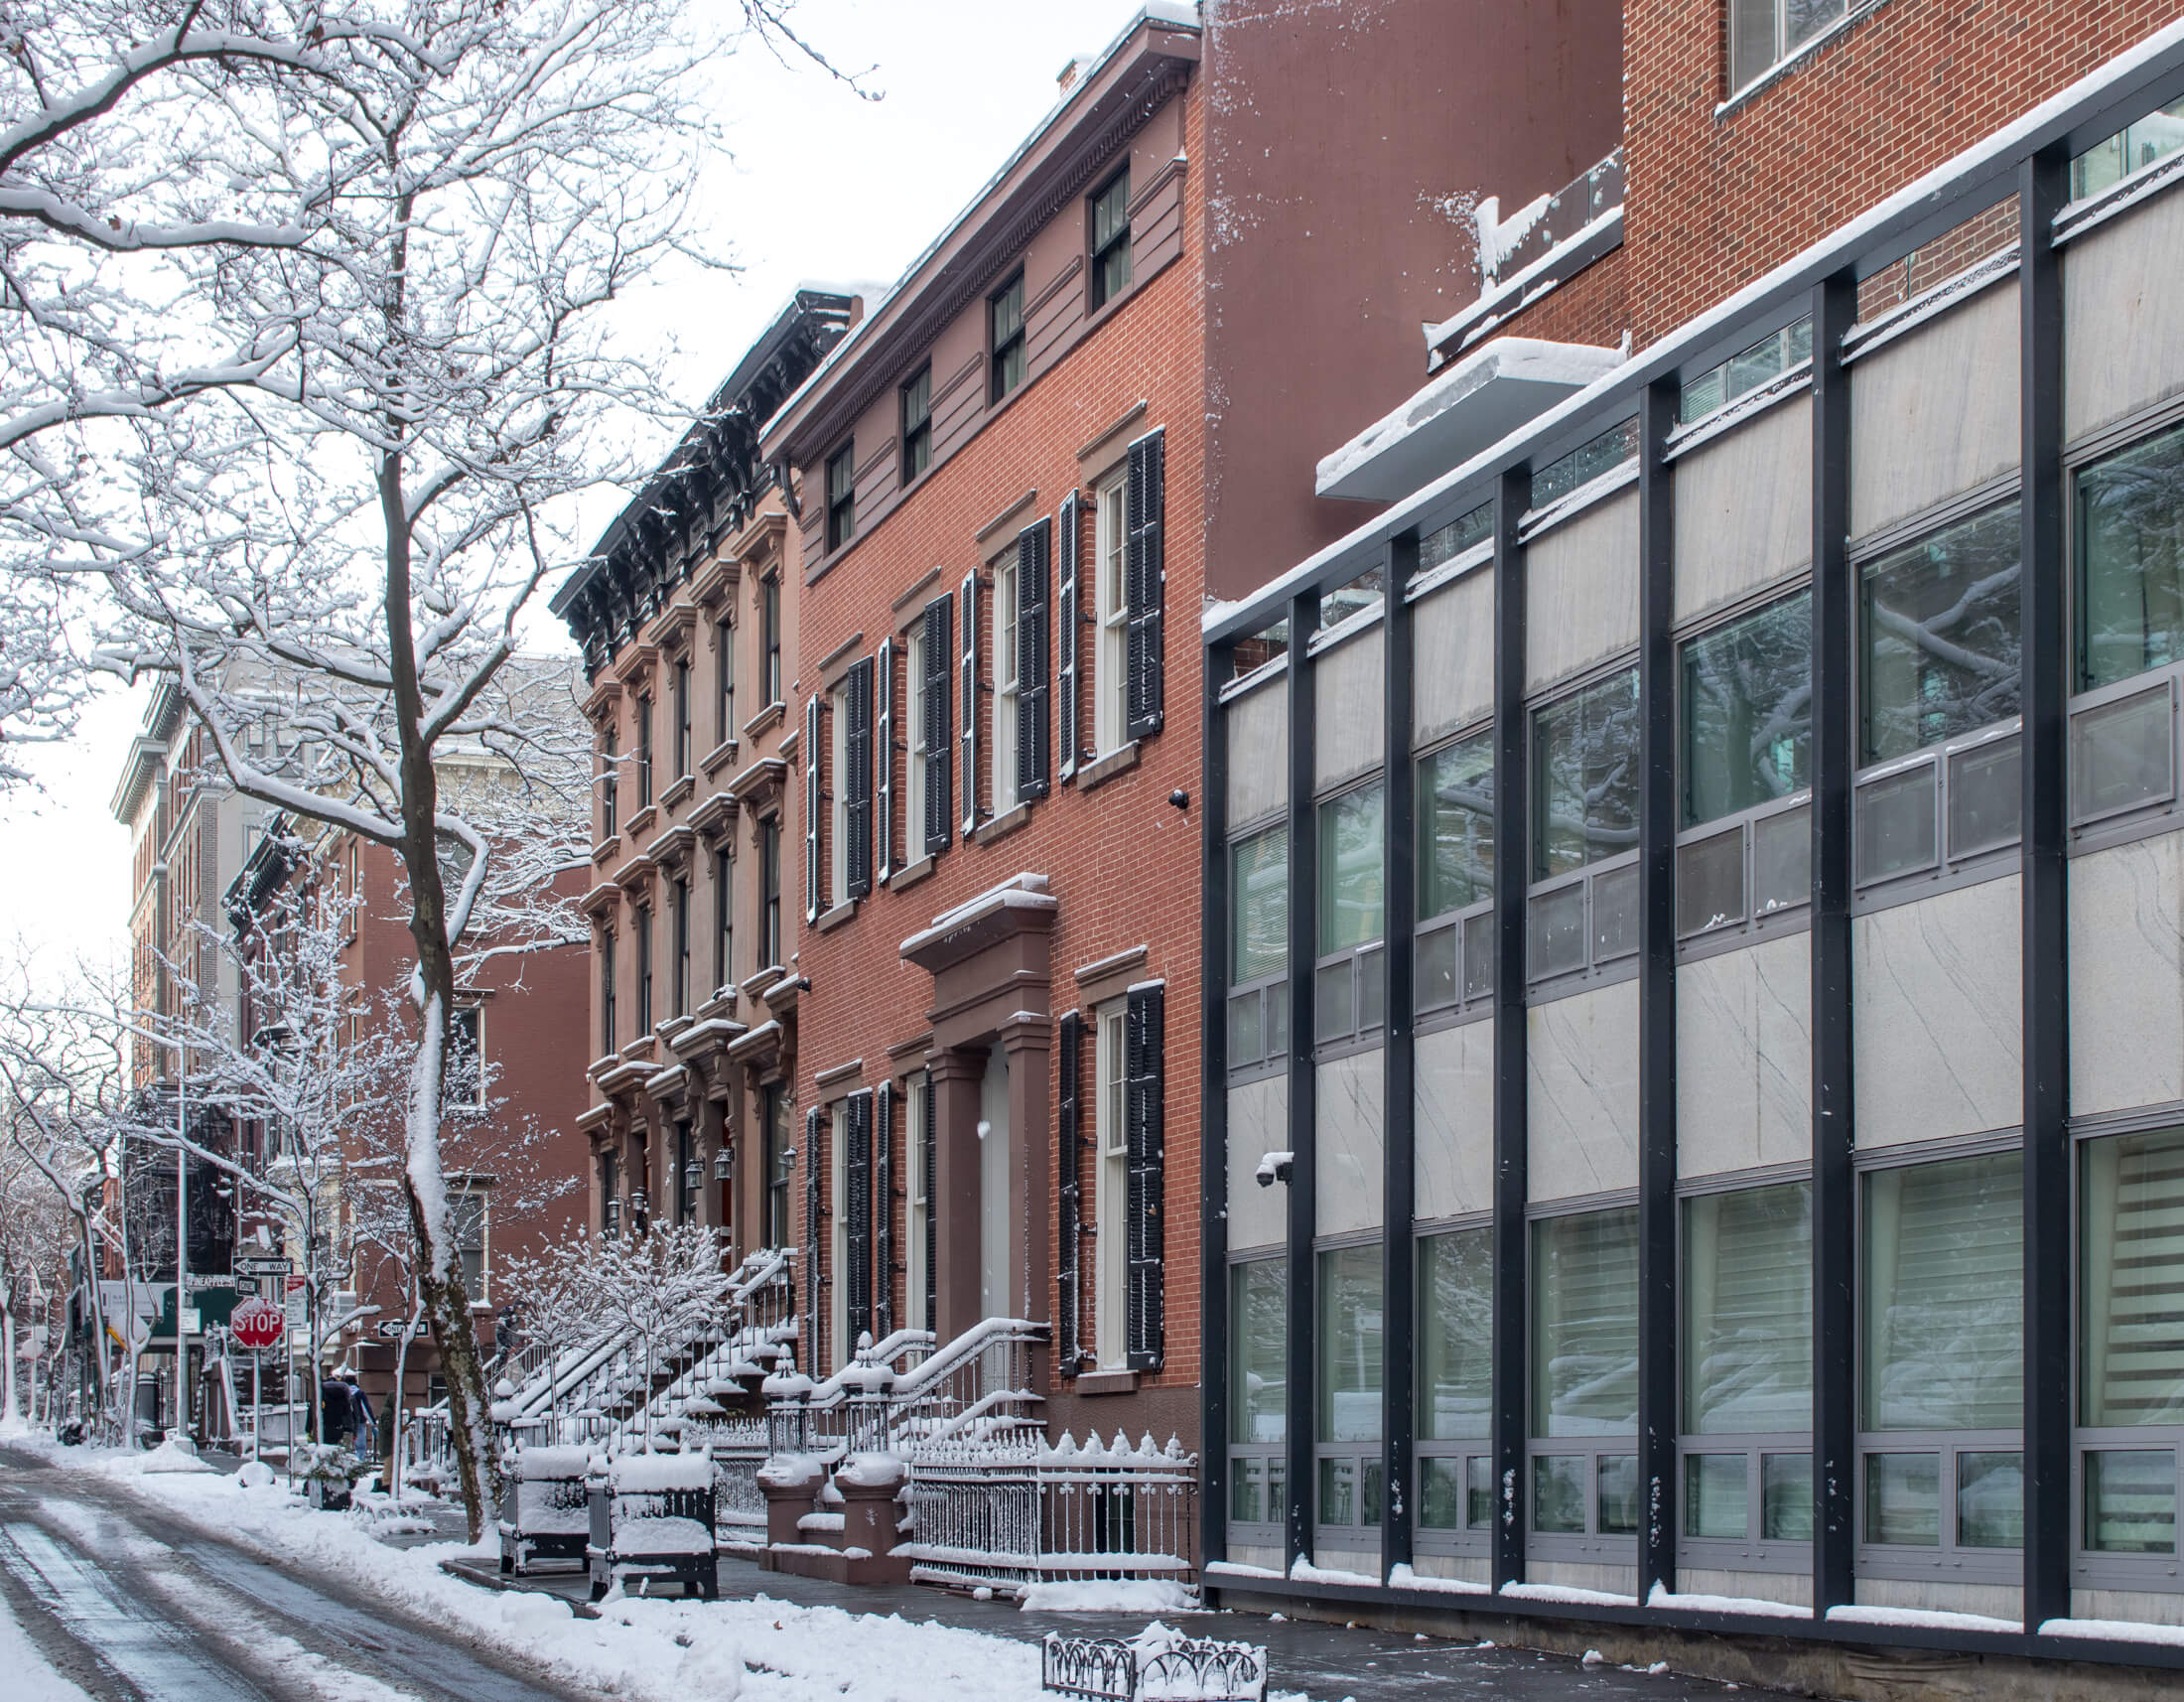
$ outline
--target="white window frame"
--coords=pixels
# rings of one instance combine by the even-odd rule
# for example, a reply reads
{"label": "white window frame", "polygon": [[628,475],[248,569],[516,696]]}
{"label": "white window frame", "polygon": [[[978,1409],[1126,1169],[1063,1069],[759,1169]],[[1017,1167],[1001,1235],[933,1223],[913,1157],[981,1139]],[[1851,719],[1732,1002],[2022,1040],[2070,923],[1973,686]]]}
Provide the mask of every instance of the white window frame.
{"label": "white window frame", "polygon": [[1127,643],[1129,615],[1127,589],[1126,468],[1119,468],[1095,487],[1095,533],[1093,558],[1096,598],[1094,692],[1094,750],[1104,756],[1127,744]]}
{"label": "white window frame", "polygon": [[923,619],[913,622],[904,635],[903,694],[907,721],[905,776],[905,806],[900,812],[902,827],[905,866],[924,860],[929,752],[926,728],[925,679],[926,653]]}
{"label": "white window frame", "polygon": [[1017,746],[1021,685],[1018,648],[1021,608],[1021,581],[1018,561],[1014,551],[993,563],[992,627],[994,691],[992,701],[991,749],[992,812],[997,818],[1018,804]]}
{"label": "white window frame", "polygon": [[1095,1010],[1095,1087],[1093,1120],[1095,1258],[1094,1350],[1100,1368],[1122,1368],[1128,1360],[1127,1297],[1128,1255],[1127,1232],[1128,1158],[1125,1119],[1125,1002],[1119,1000]]}
{"label": "white window frame", "polygon": [[929,1133],[926,1128],[922,1077],[912,1076],[907,1082],[902,1096],[905,1107],[905,1149],[907,1169],[904,1276],[905,1327],[914,1330],[930,1330],[933,1322],[925,1316],[926,1215],[929,1204],[925,1190],[925,1151]]}
{"label": "white window frame", "polygon": [[827,850],[829,876],[828,897],[835,905],[847,901],[849,890],[847,858],[850,838],[848,821],[847,743],[850,719],[847,685],[829,692],[826,705],[830,723],[828,742],[828,767],[822,780],[829,790],[828,817],[830,841]]}
{"label": "white window frame", "polygon": [[[1839,0],[1839,9],[1797,44],[1789,43],[1786,0],[1730,0],[1728,7],[1728,38],[1727,80],[1731,98],[1767,78],[1777,68],[1797,58],[1840,29],[1858,6],[1857,0]],[[1750,21],[1748,13],[1763,6],[1770,12],[1766,61],[1739,78],[1738,69],[1744,58],[1744,37]]]}

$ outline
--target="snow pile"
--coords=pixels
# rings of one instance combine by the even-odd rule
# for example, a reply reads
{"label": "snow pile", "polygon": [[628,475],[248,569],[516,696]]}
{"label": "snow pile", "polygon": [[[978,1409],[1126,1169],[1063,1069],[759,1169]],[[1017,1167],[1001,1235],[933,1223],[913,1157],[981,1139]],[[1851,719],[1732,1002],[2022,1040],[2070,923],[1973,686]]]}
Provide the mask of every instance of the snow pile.
{"label": "snow pile", "polygon": [[826,1476],[825,1464],[818,1455],[791,1453],[771,1456],[755,1476],[760,1488],[790,1490],[809,1488]]}
{"label": "snow pile", "polygon": [[235,1475],[237,1487],[245,1489],[270,1487],[278,1480],[271,1467],[258,1460],[244,1462]]}
{"label": "snow pile", "polygon": [[189,1444],[170,1438],[151,1451],[139,1454],[120,1453],[103,1463],[106,1471],[115,1476],[146,1474],[205,1474],[214,1470],[198,1457]]}
{"label": "snow pile", "polygon": [[1772,1599],[1732,1597],[1706,1594],[1680,1594],[1671,1592],[1656,1581],[1648,1597],[1648,1607],[1706,1613],[1754,1615],[1809,1620],[1812,1616],[1811,1609]]}
{"label": "snow pile", "polygon": [[713,1533],[697,1520],[678,1517],[647,1515],[624,1519],[614,1526],[612,1538],[616,1555],[640,1558],[668,1555],[710,1554],[714,1545]]}
{"label": "snow pile", "polygon": [[704,1453],[632,1455],[615,1458],[610,1469],[611,1486],[616,1494],[709,1489],[713,1484],[711,1458]]}
{"label": "snow pile", "polygon": [[1147,1614],[1190,1612],[1198,1608],[1186,1587],[1172,1580],[1118,1579],[1114,1580],[1042,1582],[1028,1586],[1022,1595],[1020,1609],[1028,1612]]}
{"label": "snow pile", "polygon": [[850,1487],[879,1489],[901,1485],[907,1478],[907,1465],[899,1456],[882,1452],[852,1454],[834,1474],[832,1486],[846,1485]]}

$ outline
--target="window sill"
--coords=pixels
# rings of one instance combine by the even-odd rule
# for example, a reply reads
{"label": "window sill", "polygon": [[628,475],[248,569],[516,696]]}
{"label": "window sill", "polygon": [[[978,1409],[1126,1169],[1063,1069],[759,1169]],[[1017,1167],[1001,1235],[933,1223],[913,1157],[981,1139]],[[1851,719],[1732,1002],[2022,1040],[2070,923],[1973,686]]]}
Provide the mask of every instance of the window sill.
{"label": "window sill", "polygon": [[734,737],[730,737],[701,759],[700,765],[708,779],[714,777],[720,769],[734,762],[739,752],[739,742]]}
{"label": "window sill", "polygon": [[776,701],[762,709],[744,725],[744,737],[754,740],[781,723],[786,717],[786,702]]}
{"label": "window sill", "polygon": [[974,843],[985,846],[1004,838],[1027,825],[1031,816],[1031,803],[1027,800],[1017,804],[1003,814],[992,818],[978,828],[973,838]]}
{"label": "window sill", "polygon": [[1104,1369],[1082,1372],[1074,1379],[1074,1393],[1086,1397],[1134,1393],[1139,1390],[1142,1374],[1138,1370],[1124,1368],[1120,1369]]}
{"label": "window sill", "polygon": [[1135,769],[1141,760],[1141,741],[1134,740],[1098,758],[1091,764],[1078,770],[1073,780],[1079,791],[1089,791]]}
{"label": "window sill", "polygon": [[619,849],[621,842],[618,832],[609,835],[596,846],[592,855],[595,863],[603,865],[611,861]]}
{"label": "window sill", "polygon": [[623,825],[623,833],[634,845],[656,821],[657,813],[653,804],[646,804],[631,815]]}
{"label": "window sill", "polygon": [[683,774],[660,794],[659,809],[671,810],[694,792],[696,783],[695,777],[689,774]]}
{"label": "window sill", "polygon": [[813,924],[820,933],[830,932],[852,920],[857,912],[859,901],[855,899],[848,899],[821,914]]}
{"label": "window sill", "polygon": [[887,885],[890,892],[901,892],[932,876],[935,866],[935,856],[929,853],[891,873]]}

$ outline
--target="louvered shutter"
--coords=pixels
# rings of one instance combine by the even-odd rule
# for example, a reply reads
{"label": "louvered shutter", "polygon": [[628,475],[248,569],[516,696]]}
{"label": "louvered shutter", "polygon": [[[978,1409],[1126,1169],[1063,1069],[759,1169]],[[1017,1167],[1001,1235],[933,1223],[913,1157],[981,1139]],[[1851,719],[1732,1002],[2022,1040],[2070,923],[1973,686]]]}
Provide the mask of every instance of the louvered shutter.
{"label": "louvered shutter", "polygon": [[1045,796],[1050,790],[1049,678],[1049,573],[1051,550],[1051,524],[1043,518],[1019,534],[1018,610],[1018,648],[1019,706],[1017,722],[1016,782],[1019,799]]}
{"label": "louvered shutter", "polygon": [[1082,1285],[1080,1088],[1083,1023],[1078,1011],[1066,1011],[1059,1020],[1059,1048],[1056,1101],[1056,1171],[1058,1187],[1056,1258],[1058,1302],[1056,1333],[1056,1368],[1065,1378],[1076,1375],[1081,1357]]}
{"label": "louvered shutter", "polygon": [[953,597],[944,595],[927,604],[924,613],[924,677],[921,683],[926,758],[925,818],[922,828],[924,854],[930,856],[945,850],[951,841],[953,801],[951,782],[952,744],[951,685],[954,663]]}
{"label": "louvered shutter", "polygon": [[1163,1241],[1163,987],[1159,982],[1129,990],[1125,1018],[1125,1135],[1127,1243],[1126,1322],[1128,1363],[1134,1369],[1156,1369],[1161,1364],[1164,1329]]}
{"label": "louvered shutter", "polygon": [[839,1278],[845,1284],[846,1340],[840,1347],[844,1359],[873,1334],[872,1227],[874,1206],[872,1151],[873,1129],[873,1096],[868,1090],[851,1095],[846,1103],[844,1201],[846,1219],[842,1229],[846,1268]]}
{"label": "louvered shutter", "polygon": [[823,1369],[824,1280],[820,1269],[823,1227],[821,1180],[822,1114],[816,1107],[806,1112],[804,1150],[806,1217],[804,1259],[806,1274],[806,1329],[809,1374],[820,1375]]}
{"label": "louvered shutter", "polygon": [[865,657],[853,665],[845,681],[844,701],[850,723],[844,734],[845,775],[837,778],[837,784],[846,787],[845,828],[848,838],[845,857],[847,898],[867,897],[872,889],[872,819],[874,764],[874,662]]}
{"label": "louvered shutter", "polygon": [[962,719],[959,756],[962,832],[968,842],[977,828],[978,616],[978,579],[975,571],[966,575],[959,591],[961,626],[960,680]]}
{"label": "louvered shutter", "polygon": [[1081,506],[1077,492],[1067,494],[1057,515],[1056,609],[1054,638],[1057,689],[1056,740],[1060,778],[1065,781],[1072,778],[1077,768],[1080,742],[1080,715],[1078,659],[1080,604]]}
{"label": "louvered shutter", "polygon": [[893,873],[895,836],[894,806],[895,735],[895,641],[891,636],[882,640],[877,653],[874,691],[876,700],[876,741],[874,754],[877,770],[875,837],[877,858],[875,882],[884,885]]}
{"label": "louvered shutter", "polygon": [[1157,431],[1129,446],[1125,500],[1127,627],[1126,690],[1127,736],[1136,740],[1159,732],[1162,724],[1163,680],[1164,545],[1164,434]]}
{"label": "louvered shutter", "polygon": [[822,802],[820,753],[822,714],[819,698],[815,693],[808,698],[804,734],[805,801],[806,822],[805,841],[805,914],[807,922],[815,922],[821,909],[820,815]]}
{"label": "louvered shutter", "polygon": [[938,1336],[937,1299],[937,1179],[936,1090],[931,1074],[927,1070],[922,1079],[922,1124],[924,1132],[921,1161],[925,1216],[923,1242],[923,1269],[920,1275],[923,1286],[926,1328]]}
{"label": "louvered shutter", "polygon": [[894,1090],[890,1082],[882,1082],[876,1090],[874,1104],[874,1184],[872,1213],[872,1238],[874,1246],[873,1295],[873,1332],[877,1340],[885,1340],[894,1332],[893,1292],[895,1271],[893,1215],[894,1198]]}

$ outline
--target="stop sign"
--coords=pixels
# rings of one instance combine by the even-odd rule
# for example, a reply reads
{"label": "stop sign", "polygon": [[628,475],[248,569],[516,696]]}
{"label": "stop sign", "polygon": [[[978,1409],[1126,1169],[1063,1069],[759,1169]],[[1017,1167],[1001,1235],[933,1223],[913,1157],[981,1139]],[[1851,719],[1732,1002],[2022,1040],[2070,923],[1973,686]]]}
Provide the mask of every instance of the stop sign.
{"label": "stop sign", "polygon": [[282,1309],[261,1298],[251,1298],[234,1307],[228,1326],[239,1346],[255,1351],[271,1347],[281,1341],[287,1323]]}

